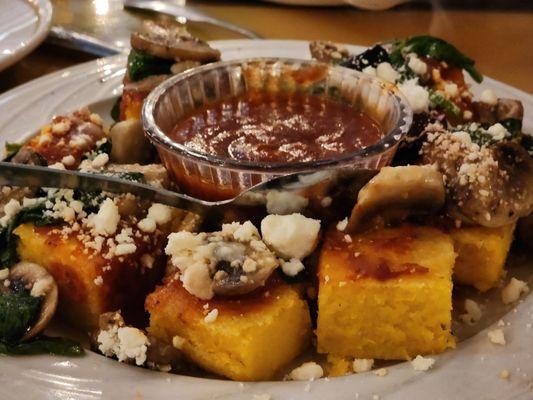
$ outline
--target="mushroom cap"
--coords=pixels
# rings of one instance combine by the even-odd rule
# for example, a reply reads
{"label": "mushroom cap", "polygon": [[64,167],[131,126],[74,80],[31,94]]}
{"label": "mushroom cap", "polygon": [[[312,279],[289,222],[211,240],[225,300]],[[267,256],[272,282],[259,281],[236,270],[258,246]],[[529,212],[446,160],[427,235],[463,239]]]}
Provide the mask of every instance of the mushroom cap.
{"label": "mushroom cap", "polygon": [[378,225],[384,225],[403,220],[412,214],[427,214],[435,212],[441,209],[445,202],[445,191],[442,174],[437,171],[430,166],[403,166],[399,167],[385,167],[360,190],[356,204],[349,219],[346,231],[354,233],[362,231]]}
{"label": "mushroom cap", "polygon": [[36,321],[30,329],[21,340],[25,341],[34,337],[43,331],[54,315],[57,307],[58,299],[58,290],[56,282],[46,269],[39,265],[34,263],[22,261],[18,263],[10,269],[10,279],[15,280],[22,280],[32,286],[32,295],[40,295],[44,296],[40,311]]}

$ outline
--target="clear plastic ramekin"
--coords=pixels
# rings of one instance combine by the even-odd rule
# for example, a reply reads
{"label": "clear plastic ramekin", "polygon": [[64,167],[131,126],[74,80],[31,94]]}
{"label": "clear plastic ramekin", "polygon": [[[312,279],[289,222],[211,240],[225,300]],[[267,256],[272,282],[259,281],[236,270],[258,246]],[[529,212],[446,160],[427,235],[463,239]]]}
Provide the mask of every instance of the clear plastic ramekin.
{"label": "clear plastic ramekin", "polygon": [[[255,58],[213,63],[177,75],[164,82],[151,92],[144,104],[142,112],[143,125],[148,138],[156,147],[163,163],[181,190],[192,196],[207,200],[219,200],[233,197],[252,186],[277,176],[298,172],[307,172],[327,168],[379,168],[390,163],[399,142],[409,129],[412,121],[412,112],[407,102],[395,86],[368,75],[342,67],[328,65],[317,61],[275,58]],[[199,152],[174,141],[168,136],[181,119],[189,115],[196,109],[221,99],[240,95],[253,90],[262,90],[270,92],[304,92],[319,96],[325,96],[349,103],[356,109],[365,112],[380,125],[384,134],[379,142],[357,151],[340,154],[332,158],[308,162],[273,163],[242,161]]]}

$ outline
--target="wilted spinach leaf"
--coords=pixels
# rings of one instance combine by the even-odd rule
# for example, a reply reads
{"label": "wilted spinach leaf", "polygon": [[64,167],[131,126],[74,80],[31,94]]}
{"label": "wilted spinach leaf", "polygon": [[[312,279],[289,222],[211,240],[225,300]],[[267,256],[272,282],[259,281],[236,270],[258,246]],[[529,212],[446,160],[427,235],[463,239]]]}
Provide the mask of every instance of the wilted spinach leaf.
{"label": "wilted spinach leaf", "polygon": [[26,290],[15,292],[0,293],[0,342],[5,343],[15,343],[19,341],[33,324],[37,317],[41,306],[42,301],[42,297],[34,297]]}
{"label": "wilted spinach leaf", "polygon": [[132,49],[128,57],[128,75],[131,81],[137,81],[152,75],[169,74],[171,73],[170,69],[174,62],[174,61],[152,56],[146,53]]}
{"label": "wilted spinach leaf", "polygon": [[84,348],[77,343],[68,339],[54,337],[40,336],[30,341],[13,344],[7,344],[0,341],[0,353],[11,355],[23,355],[46,354],[69,356],[80,356],[85,354]]}

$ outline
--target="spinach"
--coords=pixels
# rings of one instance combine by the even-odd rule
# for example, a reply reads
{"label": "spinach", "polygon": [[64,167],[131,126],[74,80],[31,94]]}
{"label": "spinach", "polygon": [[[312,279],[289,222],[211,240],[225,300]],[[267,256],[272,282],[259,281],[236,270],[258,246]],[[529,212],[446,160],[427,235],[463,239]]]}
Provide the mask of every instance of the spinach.
{"label": "spinach", "polygon": [[440,92],[431,91],[429,96],[430,104],[433,108],[439,107],[446,113],[455,117],[459,117],[461,114],[461,110],[451,101],[447,99]]}
{"label": "spinach", "polygon": [[119,122],[120,120],[120,105],[122,100],[122,96],[118,97],[113,105],[110,114],[114,122]]}
{"label": "spinach", "polygon": [[116,173],[112,172],[111,175],[121,179],[130,181],[135,182],[144,183],[145,181],[144,176],[142,173],[138,172],[122,172]]}
{"label": "spinach", "polygon": [[513,137],[519,136],[522,132],[522,120],[519,119],[510,118],[499,121],[499,123],[504,126],[511,135]]}
{"label": "spinach", "polygon": [[17,238],[13,235],[13,231],[20,225],[27,222],[33,222],[37,226],[42,226],[55,224],[59,222],[59,221],[44,215],[45,208],[44,201],[42,201],[28,207],[23,208],[9,221],[7,225],[0,230],[0,267],[5,268],[10,267],[18,261],[17,250],[16,252],[17,242]]}
{"label": "spinach", "polygon": [[75,342],[67,339],[55,337],[40,336],[27,342],[11,344],[0,342],[0,353],[12,355],[22,355],[45,354],[68,356],[82,356],[85,352],[82,346]]}
{"label": "spinach", "polygon": [[418,55],[432,58],[439,61],[444,61],[449,64],[464,69],[476,82],[480,83],[484,77],[474,67],[475,62],[471,59],[462,53],[453,45],[441,39],[426,35],[412,37],[407,39],[396,41],[393,44],[394,49],[390,55],[391,62],[395,65],[399,66],[404,64],[404,55],[408,52],[412,52]]}
{"label": "spinach", "polygon": [[30,328],[35,321],[39,313],[42,302],[42,297],[35,297],[31,296],[28,290],[17,292],[9,292],[0,294],[0,342],[9,344],[18,342]]}
{"label": "spinach", "polygon": [[5,150],[6,156],[4,160],[2,160],[7,162],[12,160],[14,156],[18,153],[23,146],[23,144],[6,142],[5,146]]}
{"label": "spinach", "polygon": [[143,52],[132,49],[128,57],[128,75],[131,81],[138,81],[152,75],[169,74],[171,73],[171,67],[175,62],[171,60],[168,60],[153,56]]}
{"label": "spinach", "polygon": [[383,47],[379,45],[375,45],[375,46],[357,55],[352,56],[345,60],[340,63],[340,65],[354,70],[361,71],[365,68],[369,66],[373,67],[377,67],[381,62],[390,62],[389,56],[387,52]]}

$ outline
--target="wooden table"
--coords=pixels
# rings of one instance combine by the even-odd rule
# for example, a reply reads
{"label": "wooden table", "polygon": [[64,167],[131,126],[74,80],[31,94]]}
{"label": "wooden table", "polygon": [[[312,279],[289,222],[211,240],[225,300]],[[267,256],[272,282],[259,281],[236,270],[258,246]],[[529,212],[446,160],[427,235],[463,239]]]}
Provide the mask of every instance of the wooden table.
{"label": "wooden table", "polygon": [[[189,3],[213,16],[239,24],[255,31],[266,38],[284,38],[309,40],[320,39],[366,45],[393,38],[426,33],[443,38],[453,43],[476,61],[477,66],[482,73],[515,86],[529,92],[533,92],[532,66],[533,62],[533,14],[531,10],[517,7],[513,10],[452,8],[440,9],[411,5],[403,6],[389,11],[371,12],[344,7],[334,8],[291,7],[259,2],[194,1]],[[120,34],[127,37],[127,32],[137,26],[140,19],[139,14],[123,11],[121,0],[54,0],[54,22],[98,33],[102,37],[113,37]],[[0,93],[44,74],[95,58],[89,55],[61,48],[45,43],[24,59],[0,74]],[[192,31],[204,39],[216,39],[236,37],[204,25],[200,26],[194,25]]]}

